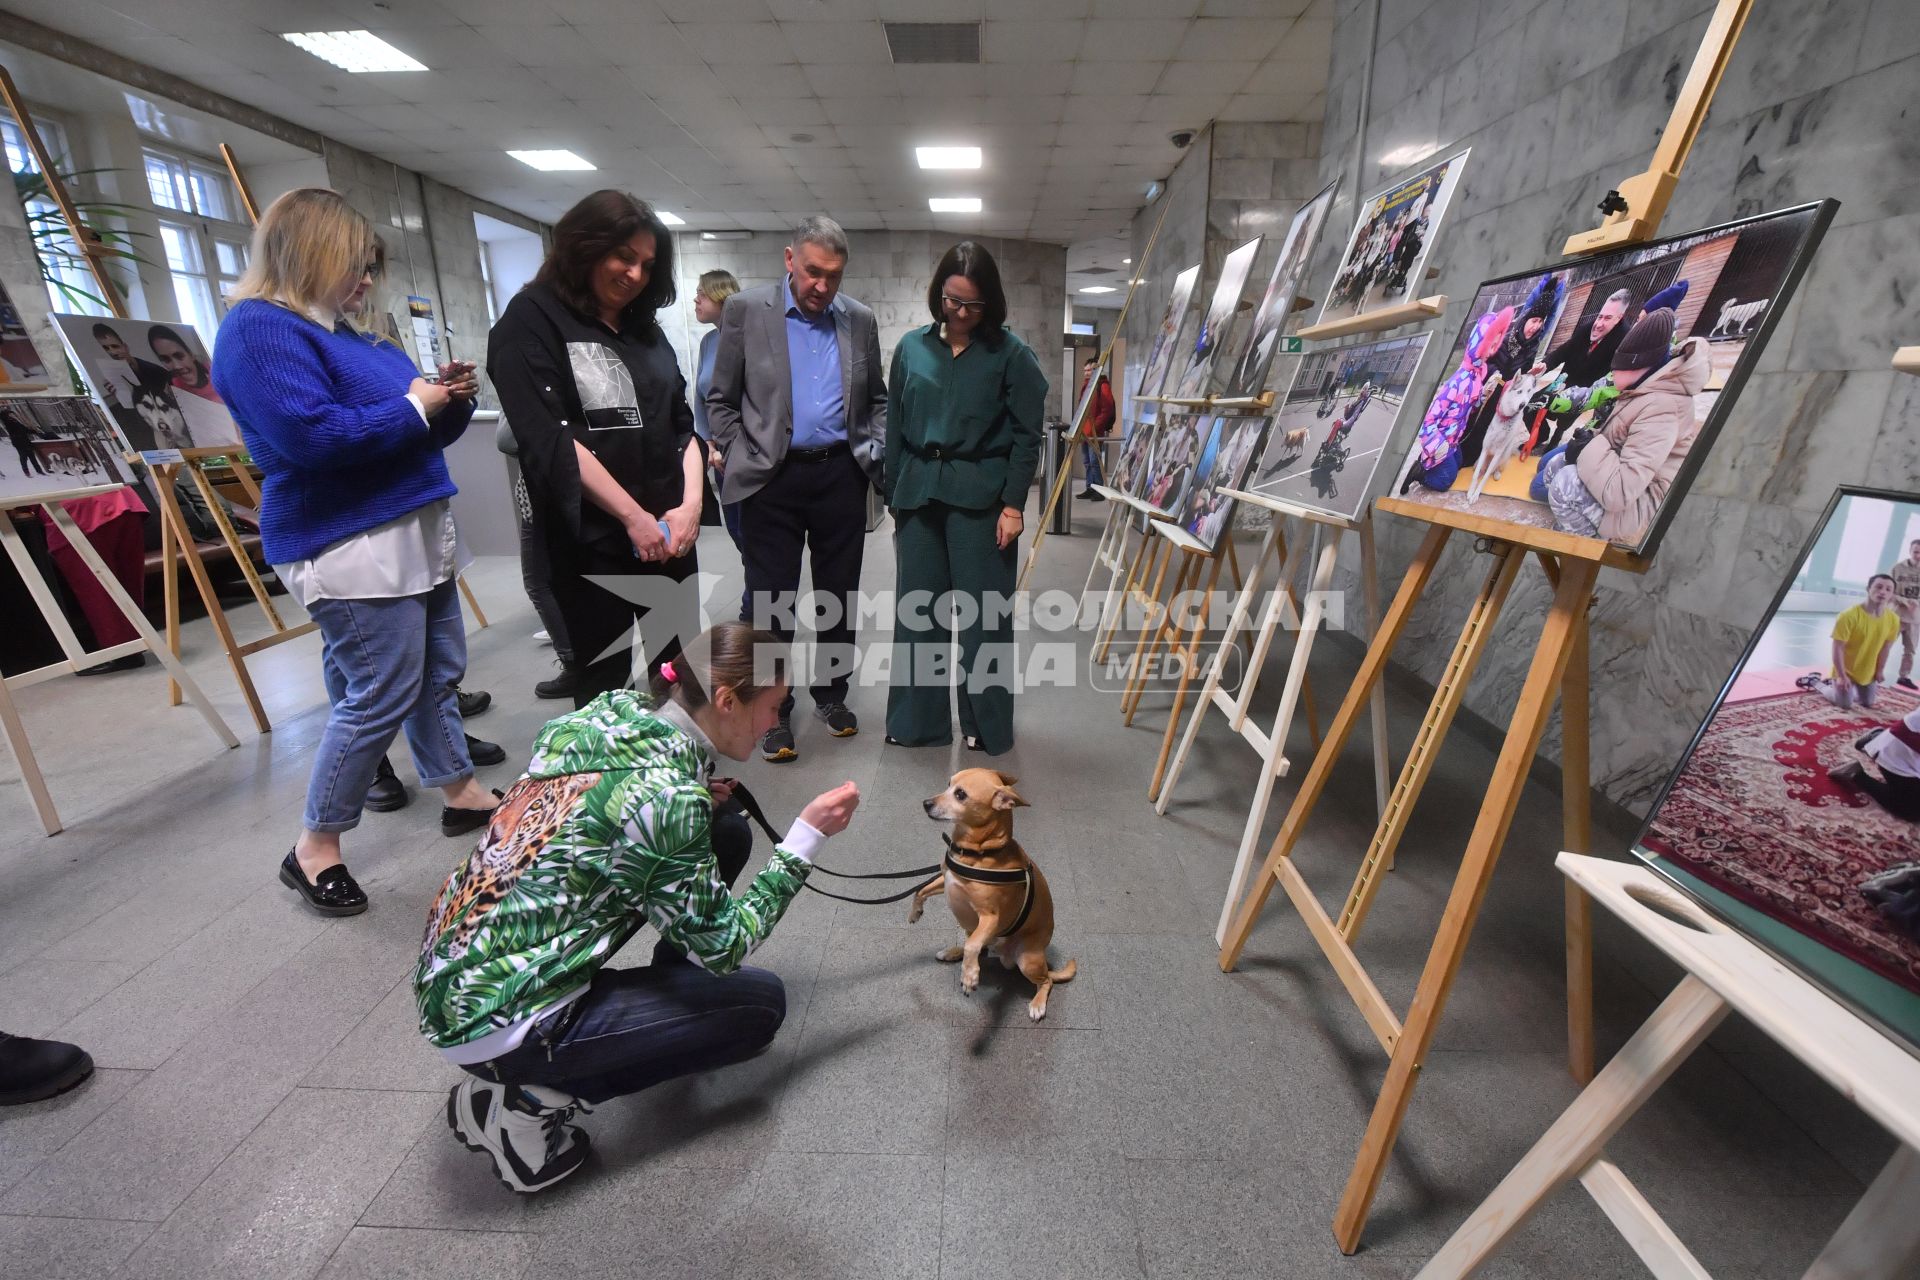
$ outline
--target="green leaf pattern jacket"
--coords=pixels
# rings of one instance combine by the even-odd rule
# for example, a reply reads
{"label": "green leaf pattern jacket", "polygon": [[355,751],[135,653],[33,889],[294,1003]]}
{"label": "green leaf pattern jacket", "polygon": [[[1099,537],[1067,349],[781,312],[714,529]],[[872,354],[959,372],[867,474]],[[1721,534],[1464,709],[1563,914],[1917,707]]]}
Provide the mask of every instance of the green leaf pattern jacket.
{"label": "green leaf pattern jacket", "polygon": [[706,748],[631,692],[621,689],[551,722],[539,733],[529,769],[510,789],[477,848],[452,874],[433,905],[413,982],[423,1032],[437,1048],[457,1047],[520,1022],[584,984],[647,922],[686,950],[690,959],[715,975],[732,973],[771,931],[805,881],[811,865],[781,847],[739,898],[731,896],[710,849],[712,798],[705,782],[712,764]]}

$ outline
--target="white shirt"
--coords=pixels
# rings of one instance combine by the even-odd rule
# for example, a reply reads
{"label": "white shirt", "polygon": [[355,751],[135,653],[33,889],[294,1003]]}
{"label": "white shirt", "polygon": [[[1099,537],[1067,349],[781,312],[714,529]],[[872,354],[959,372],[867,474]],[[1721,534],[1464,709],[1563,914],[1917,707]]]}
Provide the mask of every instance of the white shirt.
{"label": "white shirt", "polygon": [[[471,563],[471,556],[460,539],[447,499],[438,500],[376,527],[331,544],[314,557],[272,566],[292,596],[303,608],[320,599],[380,599],[420,595],[453,578]],[[338,323],[310,310],[306,316],[330,330]],[[407,397],[425,423],[424,405],[410,392]]]}
{"label": "white shirt", "polygon": [[[1865,753],[1875,760],[1884,772],[1902,775],[1909,778],[1920,778],[1920,754],[1889,732],[1881,732],[1865,746]],[[1920,731],[1920,707],[1905,716],[1903,722],[1908,729]]]}

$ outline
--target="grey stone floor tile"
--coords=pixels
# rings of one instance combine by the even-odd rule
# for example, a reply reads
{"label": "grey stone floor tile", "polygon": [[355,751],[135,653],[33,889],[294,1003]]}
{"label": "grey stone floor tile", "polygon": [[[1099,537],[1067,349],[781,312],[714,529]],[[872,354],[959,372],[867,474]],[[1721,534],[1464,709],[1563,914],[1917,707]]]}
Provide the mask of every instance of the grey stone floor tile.
{"label": "grey stone floor tile", "polygon": [[135,971],[131,966],[109,960],[91,961],[36,959],[21,962],[0,976],[0,1026],[12,1034],[44,1038],[117,987]]}
{"label": "grey stone floor tile", "polygon": [[[883,1015],[901,1022],[935,1022],[960,1027],[1023,1027],[1033,1025],[1027,1009],[1035,989],[1025,977],[983,952],[980,984],[971,997],[961,991],[960,963],[942,963],[934,953],[959,941],[959,930],[937,896],[917,926],[908,930],[859,930],[841,927],[826,939],[813,1008],[826,1018],[869,1018]],[[1052,986],[1043,1028],[1084,1028],[1098,1026],[1097,978],[1088,978],[1083,965],[1071,982]],[[1057,950],[1050,952],[1052,965],[1062,966],[1070,956]]]}
{"label": "grey stone floor tile", "polygon": [[952,1047],[949,1029],[942,1025],[901,1023],[887,1013],[828,1018],[816,1011],[807,1021],[779,1104],[775,1146],[781,1151],[874,1154],[938,1154],[943,1142],[947,1059]]}
{"label": "grey stone floor tile", "polygon": [[356,1227],[350,1231],[319,1274],[319,1280],[497,1280],[519,1280],[539,1257],[538,1238],[521,1234],[390,1228]]}
{"label": "grey stone floor tile", "polygon": [[995,1155],[951,1156],[946,1159],[939,1275],[944,1280],[986,1280],[1013,1275],[1054,1277],[1058,1280],[1144,1280],[1145,1274],[1138,1219],[1130,1192],[1128,1162],[1114,1156],[1053,1159],[1035,1156],[1010,1159]]}
{"label": "grey stone floor tile", "polygon": [[500,1181],[487,1154],[469,1152],[446,1125],[444,1096],[435,1114],[414,1131],[411,1148],[357,1219],[364,1226],[483,1232],[537,1232],[528,1212],[537,1199],[517,1195]]}
{"label": "grey stone floor tile", "polygon": [[243,1280],[311,1276],[334,1251],[386,1177],[400,1164],[423,1117],[440,1109],[444,1100],[431,1094],[297,1089],[249,1135],[138,1250],[126,1266],[130,1274],[151,1278],[228,1276]]}
{"label": "grey stone floor tile", "polygon": [[576,1175],[530,1200],[527,1220],[538,1228],[539,1272],[573,1276],[655,1273],[674,1276],[723,1276],[729,1274],[741,1216],[752,1212],[757,1173],[745,1168],[687,1168],[629,1159],[599,1149],[597,1125],[595,1153]]}
{"label": "grey stone floor tile", "polygon": [[48,1217],[0,1216],[0,1261],[7,1276],[45,1280],[93,1280],[112,1273],[155,1228],[152,1223]]}
{"label": "grey stone floor tile", "polygon": [[779,1127],[781,1109],[800,1038],[798,1030],[783,1029],[767,1052],[747,1062],[704,1074],[667,1081],[639,1094],[605,1101],[583,1123],[592,1133],[596,1157],[612,1166],[744,1168],[759,1164],[773,1144]]}
{"label": "grey stone floor tile", "polygon": [[462,1071],[445,1060],[420,1032],[418,1012],[410,978],[401,979],[381,1000],[301,1081],[306,1088],[435,1091],[443,1093],[460,1079]]}
{"label": "grey stone floor tile", "polygon": [[1062,1030],[1028,1035],[954,1030],[946,1079],[946,1152],[951,1156],[1020,1160],[1118,1155],[1132,1121],[1132,1102],[1114,1092],[1100,1033]]}
{"label": "grey stone floor tile", "polygon": [[735,1218],[731,1268],[707,1274],[780,1276],[785,1280],[917,1280],[940,1275],[942,1199],[942,1167],[938,1156],[781,1153],[771,1158],[755,1177],[747,1210]]}
{"label": "grey stone floor tile", "polygon": [[139,1083],[145,1072],[98,1068],[89,1079],[70,1091],[41,1102],[9,1107],[0,1118],[0,1193],[20,1182],[38,1164],[50,1157]]}

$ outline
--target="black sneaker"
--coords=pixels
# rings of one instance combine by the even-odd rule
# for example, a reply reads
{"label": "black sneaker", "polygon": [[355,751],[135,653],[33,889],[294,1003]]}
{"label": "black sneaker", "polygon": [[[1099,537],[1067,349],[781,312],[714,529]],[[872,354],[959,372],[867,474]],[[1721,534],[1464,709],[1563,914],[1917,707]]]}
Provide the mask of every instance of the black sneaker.
{"label": "black sneaker", "polygon": [[79,669],[74,674],[81,676],[94,676],[121,672],[143,668],[147,658],[146,652],[138,652]]}
{"label": "black sneaker", "polygon": [[79,1084],[92,1074],[94,1065],[89,1055],[75,1045],[12,1035],[0,1031],[0,1106],[24,1104],[51,1098]]}
{"label": "black sneaker", "polygon": [[471,762],[477,766],[488,766],[500,764],[506,759],[506,752],[498,744],[479,739],[471,735],[464,735]]}
{"label": "black sneaker", "polygon": [[329,916],[350,916],[366,912],[369,900],[344,865],[337,864],[322,871],[315,880],[309,881],[299,864],[295,852],[291,849],[280,867],[279,875],[283,882],[296,890],[317,913]]}
{"label": "black sneaker", "polygon": [[583,1130],[567,1122],[585,1106],[576,1099],[557,1105],[542,1102],[523,1087],[490,1081],[469,1074],[449,1091],[446,1122],[459,1140],[470,1150],[491,1155],[498,1178],[513,1191],[527,1195],[548,1188],[577,1170],[590,1152],[590,1139]]}
{"label": "black sneaker", "polygon": [[493,702],[489,691],[463,691],[456,686],[457,704],[463,720],[477,717],[490,708]]}
{"label": "black sneaker", "polygon": [[1916,685],[1915,681],[1911,677],[1903,676],[1897,679],[1895,683],[1899,686],[1911,690],[1920,689],[1920,685]]}
{"label": "black sneaker", "polygon": [[571,699],[576,685],[574,673],[563,667],[559,673],[552,678],[538,682],[534,688],[536,698],[546,700]]}
{"label": "black sneaker", "polygon": [[1103,494],[1089,488],[1077,496],[1082,499],[1097,502],[1103,502],[1106,500]]}
{"label": "black sneaker", "polygon": [[[496,808],[476,809],[443,805],[441,815],[441,829],[444,836],[458,836],[482,828],[489,823]],[[496,788],[491,793],[498,799],[504,799],[504,793]]]}
{"label": "black sneaker", "polygon": [[368,788],[364,801],[364,808],[377,812],[395,811],[406,806],[410,799],[408,792],[396,774],[387,758],[383,756],[378,765],[375,778]]}
{"label": "black sneaker", "polygon": [[842,703],[830,703],[816,706],[815,713],[828,727],[832,736],[842,738],[856,735],[858,731],[857,717]]}
{"label": "black sneaker", "polygon": [[782,715],[775,727],[768,731],[761,744],[762,757],[768,762],[786,762],[798,758],[789,715]]}

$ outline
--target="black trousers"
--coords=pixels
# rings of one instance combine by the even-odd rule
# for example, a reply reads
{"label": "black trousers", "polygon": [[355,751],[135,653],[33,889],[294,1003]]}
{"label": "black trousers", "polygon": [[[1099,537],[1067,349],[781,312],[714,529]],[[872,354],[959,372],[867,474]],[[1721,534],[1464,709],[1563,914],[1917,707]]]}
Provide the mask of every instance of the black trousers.
{"label": "black trousers", "polygon": [[[741,527],[746,586],[752,611],[745,619],[790,641],[798,623],[813,627],[820,646],[810,690],[817,705],[845,702],[855,662],[854,606],[863,559],[868,481],[849,449],[842,445],[819,459],[788,458],[763,488],[741,503]],[[827,607],[826,616],[796,617],[803,548],[810,553],[812,588],[820,597],[837,600],[838,608]],[[790,712],[794,701],[790,692],[783,711]]]}
{"label": "black trousers", "polygon": [[[600,694],[629,685],[632,662],[630,645],[624,641],[630,628],[637,628],[646,643],[649,673],[680,653],[685,636],[646,635],[644,621],[658,595],[655,589],[670,581],[689,593],[697,591],[697,552],[661,563],[640,561],[629,548],[608,543],[570,544],[550,542],[552,596],[561,616],[572,655],[562,660],[575,679],[574,704],[582,708]],[[621,592],[587,579],[601,575],[624,582],[628,590]],[[682,620],[698,619],[697,601],[678,612]]]}

